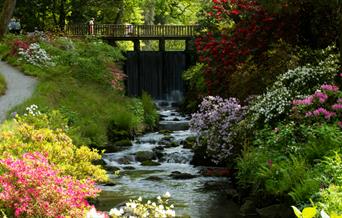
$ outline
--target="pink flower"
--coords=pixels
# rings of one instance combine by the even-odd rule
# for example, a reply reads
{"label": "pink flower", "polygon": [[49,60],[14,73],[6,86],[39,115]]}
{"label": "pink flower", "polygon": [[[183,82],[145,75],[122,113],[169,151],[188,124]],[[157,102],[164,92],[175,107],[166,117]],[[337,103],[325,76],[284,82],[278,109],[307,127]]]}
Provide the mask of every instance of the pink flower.
{"label": "pink flower", "polygon": [[328,99],[328,95],[319,91],[316,91],[314,95],[312,96],[314,97],[318,99],[319,99],[320,104],[321,103],[323,103]]}
{"label": "pink flower", "polygon": [[336,111],[338,110],[342,110],[342,104],[340,103],[338,104],[336,104],[332,105],[332,109]]}
{"label": "pink flower", "polygon": [[310,96],[306,98],[301,100],[295,100],[291,103],[294,105],[311,105],[313,102],[313,96]]}
{"label": "pink flower", "polygon": [[321,89],[327,91],[337,92],[339,89],[340,88],[334,85],[325,84],[321,86]]}
{"label": "pink flower", "polygon": [[317,109],[312,112],[312,113],[314,116],[318,116],[323,115],[325,119],[330,119],[332,117],[336,116],[336,113],[334,112],[327,111],[327,110],[321,107]]}
{"label": "pink flower", "polygon": [[0,160],[0,169],[7,173],[0,175],[0,185],[1,189],[0,196],[0,201],[7,208],[12,209],[16,217],[62,217],[66,216],[77,217],[84,217],[84,211],[88,209],[89,204],[85,199],[89,197],[95,197],[99,191],[95,186],[94,181],[88,180],[82,182],[69,176],[60,176],[58,172],[52,164],[51,166],[45,156],[40,153],[37,152],[33,153],[27,153],[23,155],[21,159],[15,159],[9,158]]}

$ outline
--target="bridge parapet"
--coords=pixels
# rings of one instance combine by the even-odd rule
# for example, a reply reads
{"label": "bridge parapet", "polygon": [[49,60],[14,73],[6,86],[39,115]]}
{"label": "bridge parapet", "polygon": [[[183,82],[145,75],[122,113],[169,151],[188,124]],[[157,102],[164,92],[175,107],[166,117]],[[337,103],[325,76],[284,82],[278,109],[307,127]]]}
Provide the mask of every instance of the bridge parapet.
{"label": "bridge parapet", "polygon": [[[193,38],[195,35],[197,25],[127,25],[105,24],[95,24],[92,35],[98,36],[98,37],[127,40],[134,39],[158,39],[162,38],[169,39],[184,39]],[[88,24],[77,24],[75,25],[68,25],[66,28],[66,34],[72,36],[81,36],[90,35],[89,28]]]}

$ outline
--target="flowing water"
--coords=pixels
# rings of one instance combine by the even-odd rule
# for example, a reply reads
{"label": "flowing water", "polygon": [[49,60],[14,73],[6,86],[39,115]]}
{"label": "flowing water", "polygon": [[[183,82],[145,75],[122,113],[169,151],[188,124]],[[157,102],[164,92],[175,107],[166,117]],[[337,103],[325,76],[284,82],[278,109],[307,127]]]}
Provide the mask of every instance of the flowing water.
{"label": "flowing water", "polygon": [[[162,129],[177,130],[167,135],[156,132],[146,134],[134,140],[132,146],[126,149],[116,153],[104,154],[103,159],[108,166],[118,167],[121,171],[120,176],[117,177],[111,174],[110,176],[115,185],[113,186],[99,186],[103,191],[100,197],[98,208],[104,210],[108,210],[125,202],[129,199],[136,199],[140,196],[146,199],[152,199],[168,191],[171,195],[172,202],[175,206],[177,216],[200,218],[238,218],[239,207],[226,198],[225,191],[229,186],[229,179],[222,177],[205,177],[200,174],[201,168],[192,166],[190,162],[193,154],[190,149],[183,148],[181,142],[193,134],[187,129],[188,119],[182,116],[168,105],[163,105],[159,112],[162,118],[160,125]],[[135,153],[141,151],[157,151],[159,158],[155,159],[162,165],[156,166],[142,166],[140,162],[136,161]],[[171,174],[176,175],[182,175],[188,178],[170,176]]]}

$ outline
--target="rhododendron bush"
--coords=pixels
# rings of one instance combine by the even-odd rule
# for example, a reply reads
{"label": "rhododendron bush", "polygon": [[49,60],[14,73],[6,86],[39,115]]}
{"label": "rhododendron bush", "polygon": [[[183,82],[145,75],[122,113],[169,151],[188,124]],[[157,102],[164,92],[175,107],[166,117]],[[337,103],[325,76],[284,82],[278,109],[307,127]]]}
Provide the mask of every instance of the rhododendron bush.
{"label": "rhododendron bush", "polygon": [[208,67],[205,71],[205,79],[209,94],[228,96],[229,78],[239,64],[243,63],[251,55],[256,55],[267,50],[270,44],[278,39],[282,25],[278,17],[269,13],[254,1],[238,0],[213,0],[213,5],[211,9],[207,14],[208,19],[212,20],[213,25],[206,34],[202,35],[196,39],[195,43],[199,56],[200,61],[206,63]]}
{"label": "rhododendron bush", "polygon": [[303,121],[320,122],[336,123],[338,125],[342,128],[342,93],[338,86],[329,84],[324,84],[313,94],[303,99],[295,100],[291,103],[295,106],[293,110],[301,116]]}
{"label": "rhododendron bush", "polygon": [[58,171],[49,162],[46,156],[38,152],[26,153],[19,158],[21,159],[8,158],[0,160],[0,168],[1,172],[0,179],[0,188],[1,186],[0,199],[1,205],[7,209],[11,209],[14,217],[64,217],[68,216],[73,217],[83,217],[88,209],[89,205],[85,198],[91,197],[95,197],[99,191],[94,185],[94,181],[88,180],[79,181],[70,176],[61,176]]}

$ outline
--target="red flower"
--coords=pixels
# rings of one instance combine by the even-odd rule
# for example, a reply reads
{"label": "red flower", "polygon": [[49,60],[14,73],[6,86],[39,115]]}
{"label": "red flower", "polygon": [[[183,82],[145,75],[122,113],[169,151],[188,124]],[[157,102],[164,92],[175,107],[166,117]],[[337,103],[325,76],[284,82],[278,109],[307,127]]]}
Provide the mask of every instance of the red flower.
{"label": "red flower", "polygon": [[230,12],[230,13],[234,15],[239,15],[240,13],[240,11],[236,9],[235,9]]}

